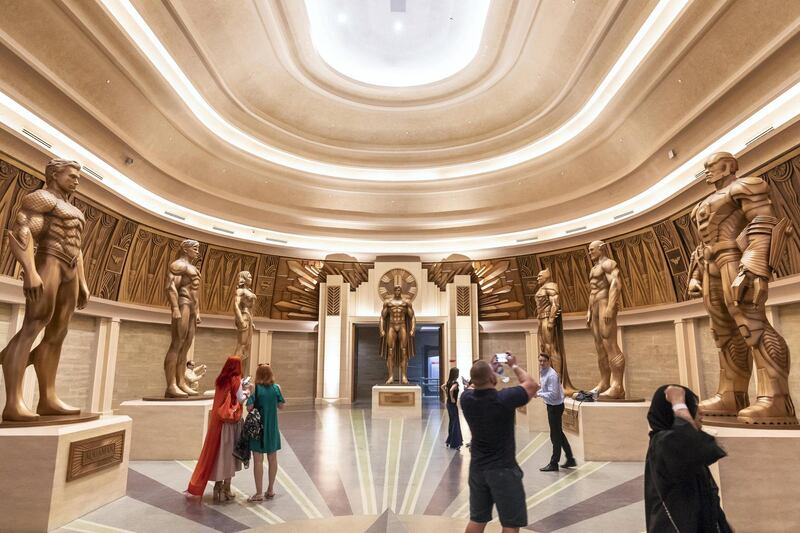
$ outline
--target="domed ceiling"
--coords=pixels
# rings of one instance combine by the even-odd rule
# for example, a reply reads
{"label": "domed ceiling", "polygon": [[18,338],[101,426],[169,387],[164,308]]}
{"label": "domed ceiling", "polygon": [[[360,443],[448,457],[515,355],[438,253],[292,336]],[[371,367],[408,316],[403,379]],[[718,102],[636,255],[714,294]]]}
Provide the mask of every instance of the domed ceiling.
{"label": "domed ceiling", "polygon": [[0,26],[0,123],[8,134],[46,153],[75,157],[87,166],[86,177],[146,211],[194,229],[270,246],[344,253],[481,253],[542,245],[636,217],[669,204],[678,193],[698,186],[703,157],[721,148],[741,155],[796,122],[800,109],[800,2],[691,2],[687,0],[587,1],[535,0],[162,0],[64,0],[57,2],[5,1]]}

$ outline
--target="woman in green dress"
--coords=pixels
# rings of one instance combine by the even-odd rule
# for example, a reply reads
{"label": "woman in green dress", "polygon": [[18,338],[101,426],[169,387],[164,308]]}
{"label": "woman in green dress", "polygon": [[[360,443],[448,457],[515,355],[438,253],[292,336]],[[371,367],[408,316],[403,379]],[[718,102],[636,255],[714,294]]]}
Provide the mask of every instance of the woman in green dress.
{"label": "woman in green dress", "polygon": [[[274,498],[274,484],[277,473],[277,452],[281,447],[277,413],[277,409],[283,409],[285,402],[279,385],[275,384],[273,372],[269,364],[260,364],[257,370],[254,388],[247,401],[248,412],[255,408],[259,410],[263,427],[261,439],[250,439],[250,448],[253,453],[254,474],[256,489],[256,494],[249,498],[248,501],[257,502]],[[268,466],[268,487],[266,492],[262,494],[263,486],[263,454],[267,454]]]}

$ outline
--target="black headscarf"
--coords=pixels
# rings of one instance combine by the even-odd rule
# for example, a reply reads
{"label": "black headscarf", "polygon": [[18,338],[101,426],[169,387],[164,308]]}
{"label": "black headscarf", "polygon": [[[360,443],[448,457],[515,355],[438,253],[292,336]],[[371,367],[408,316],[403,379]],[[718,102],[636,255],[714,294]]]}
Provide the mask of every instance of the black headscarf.
{"label": "black headscarf", "polygon": [[[672,404],[666,399],[665,392],[666,388],[673,385],[666,384],[658,388],[653,395],[647,417],[649,425],[651,429],[649,436],[651,437],[660,431],[671,429],[674,422],[674,413],[672,409]],[[675,385],[684,389],[685,393],[685,402],[690,413],[693,418],[696,416],[698,407],[698,397],[693,391],[686,387],[679,385]]]}

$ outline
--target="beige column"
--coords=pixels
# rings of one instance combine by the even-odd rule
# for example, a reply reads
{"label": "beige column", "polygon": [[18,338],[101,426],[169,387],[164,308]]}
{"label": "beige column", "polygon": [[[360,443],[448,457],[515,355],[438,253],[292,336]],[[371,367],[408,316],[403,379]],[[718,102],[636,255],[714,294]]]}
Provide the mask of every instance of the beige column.
{"label": "beige column", "polygon": [[90,407],[91,411],[106,414],[112,414],[112,404],[115,379],[120,327],[120,319],[116,317],[109,318],[103,317],[98,319],[97,338],[97,346],[95,355],[94,374],[91,387],[91,398]]}
{"label": "beige column", "polygon": [[[624,343],[623,327],[619,326],[617,328],[617,342],[619,347],[623,354],[627,354]],[[630,371],[627,366],[623,374],[623,386],[626,392],[626,396],[630,398],[630,393],[628,383],[628,378]],[[626,360],[626,364],[629,361],[630,360]]]}
{"label": "beige column", "polygon": [[526,364],[527,372],[535,378],[538,383],[538,376],[539,374],[537,370],[538,364],[538,355],[539,351],[538,347],[539,343],[538,336],[538,330],[525,331],[526,343]]}
{"label": "beige column", "polygon": [[[35,410],[33,403],[36,389],[36,381],[35,372],[32,365],[26,368],[23,381],[23,400],[27,406]],[[24,318],[25,308],[25,304],[12,304],[8,329],[7,339],[10,340],[21,328]],[[43,336],[43,331],[37,337],[32,345],[32,349],[36,347]]]}
{"label": "beige column", "polygon": [[699,339],[697,330],[694,319],[679,319],[674,321],[675,334],[676,338],[677,358],[680,384],[690,388],[698,394],[702,394],[701,388],[699,354],[698,343]]}

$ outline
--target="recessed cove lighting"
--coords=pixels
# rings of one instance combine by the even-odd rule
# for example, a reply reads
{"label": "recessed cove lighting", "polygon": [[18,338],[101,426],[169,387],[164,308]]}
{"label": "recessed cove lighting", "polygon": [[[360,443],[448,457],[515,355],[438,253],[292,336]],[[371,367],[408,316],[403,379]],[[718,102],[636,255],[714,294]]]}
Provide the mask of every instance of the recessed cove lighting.
{"label": "recessed cove lighting", "polygon": [[340,24],[345,24],[347,21],[347,14],[345,13],[339,13],[337,16],[337,22]]}
{"label": "recessed cove lighting", "polygon": [[395,33],[399,33],[403,31],[404,26],[402,21],[395,21],[393,25],[393,30],[394,28]]}

